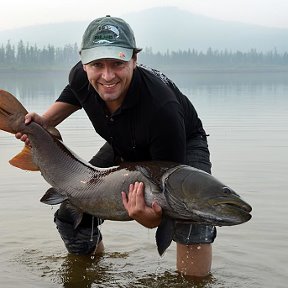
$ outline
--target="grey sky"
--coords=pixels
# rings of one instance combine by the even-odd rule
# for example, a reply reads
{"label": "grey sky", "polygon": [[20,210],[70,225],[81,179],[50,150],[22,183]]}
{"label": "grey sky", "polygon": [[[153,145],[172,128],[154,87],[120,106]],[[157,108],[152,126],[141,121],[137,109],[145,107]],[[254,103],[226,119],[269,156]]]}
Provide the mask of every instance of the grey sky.
{"label": "grey sky", "polygon": [[51,0],[47,1],[35,0],[6,0],[1,2],[1,10],[0,31],[8,29],[45,23],[84,20],[89,22],[95,18],[109,14],[113,16],[123,16],[124,14],[149,8],[163,6],[174,6],[184,10],[218,19],[235,21],[245,23],[249,23],[267,26],[288,28],[288,19],[287,15],[288,7],[288,0],[120,0],[108,0],[104,1],[90,0]]}

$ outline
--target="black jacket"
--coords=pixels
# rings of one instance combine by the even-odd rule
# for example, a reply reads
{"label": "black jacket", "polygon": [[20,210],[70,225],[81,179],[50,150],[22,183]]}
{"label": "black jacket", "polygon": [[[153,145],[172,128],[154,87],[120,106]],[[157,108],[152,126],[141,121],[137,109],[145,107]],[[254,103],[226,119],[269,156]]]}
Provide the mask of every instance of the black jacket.
{"label": "black jacket", "polygon": [[105,103],[94,89],[89,83],[85,72],[80,61],[72,69],[69,76],[69,84],[64,89],[57,101],[66,102],[84,108],[94,127],[97,133],[111,144],[116,154],[126,161],[160,160],[173,161],[180,163],[185,163],[186,143],[189,139],[201,135],[205,135],[201,121],[198,117],[196,110],[186,96],[182,94],[173,82],[160,72],[143,66],[139,66],[135,69],[131,84],[126,97],[121,107],[114,113],[110,115],[106,112]]}

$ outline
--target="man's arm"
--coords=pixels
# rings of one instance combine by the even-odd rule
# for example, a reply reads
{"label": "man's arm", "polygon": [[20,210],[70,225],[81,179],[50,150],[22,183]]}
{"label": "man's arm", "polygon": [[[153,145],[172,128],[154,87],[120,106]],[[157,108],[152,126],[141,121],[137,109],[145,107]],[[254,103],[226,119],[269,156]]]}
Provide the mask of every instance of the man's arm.
{"label": "man's arm", "polygon": [[[56,102],[52,104],[42,116],[34,112],[31,112],[25,115],[25,124],[28,124],[27,125],[32,121],[33,121],[39,124],[44,127],[52,126],[54,127],[56,126],[68,117],[74,112],[78,110],[80,108],[74,105],[62,102]],[[30,145],[30,142],[26,134],[18,133],[16,133],[15,136],[16,138],[21,140],[21,141],[25,142],[26,145]]]}
{"label": "man's arm", "polygon": [[68,103],[60,102],[55,102],[50,106],[42,116],[43,120],[44,118],[45,125],[47,125],[55,127],[68,117],[73,113],[79,109],[79,107],[73,105]]}

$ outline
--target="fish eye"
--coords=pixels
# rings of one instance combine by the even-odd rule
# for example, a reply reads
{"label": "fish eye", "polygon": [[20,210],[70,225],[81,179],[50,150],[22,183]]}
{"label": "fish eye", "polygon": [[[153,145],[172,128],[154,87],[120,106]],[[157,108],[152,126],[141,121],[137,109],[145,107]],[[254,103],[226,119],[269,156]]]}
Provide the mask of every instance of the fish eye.
{"label": "fish eye", "polygon": [[225,186],[224,188],[223,186],[223,193],[227,194],[231,194],[232,191],[231,190],[229,187]]}

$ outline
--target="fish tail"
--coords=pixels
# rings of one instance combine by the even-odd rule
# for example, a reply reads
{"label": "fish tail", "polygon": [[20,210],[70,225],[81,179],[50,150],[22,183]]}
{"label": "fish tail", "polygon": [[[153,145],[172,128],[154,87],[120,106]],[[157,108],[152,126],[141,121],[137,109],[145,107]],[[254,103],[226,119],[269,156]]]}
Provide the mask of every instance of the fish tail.
{"label": "fish tail", "polygon": [[8,92],[4,90],[0,90],[0,129],[7,132],[15,134],[17,131],[13,127],[13,120],[16,117],[11,117],[16,114],[25,116],[28,113],[24,106],[17,100],[18,99]]}
{"label": "fish tail", "polygon": [[[20,116],[24,117],[28,112],[20,102],[10,93],[4,90],[0,90],[0,129],[7,132],[15,134],[17,132],[14,123]],[[25,145],[22,151],[11,159],[9,162],[12,165],[18,168],[25,170],[36,171],[40,169],[33,163],[31,149],[29,146]]]}

